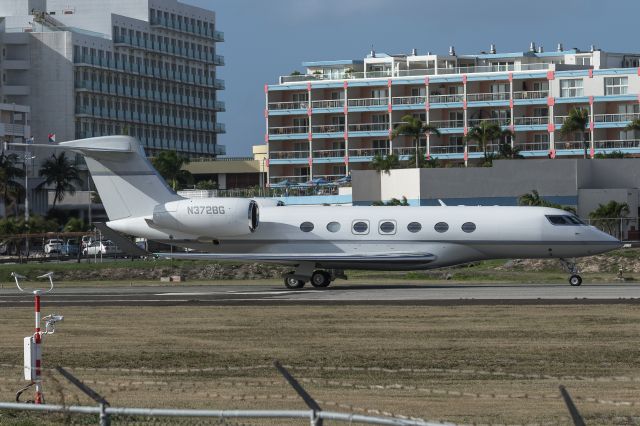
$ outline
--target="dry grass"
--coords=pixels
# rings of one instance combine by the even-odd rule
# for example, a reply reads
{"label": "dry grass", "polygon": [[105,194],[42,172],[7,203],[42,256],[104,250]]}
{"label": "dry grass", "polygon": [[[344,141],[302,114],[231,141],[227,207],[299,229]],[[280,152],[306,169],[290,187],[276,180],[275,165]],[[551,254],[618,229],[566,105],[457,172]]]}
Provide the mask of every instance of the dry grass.
{"label": "dry grass", "polygon": [[[304,405],[271,366],[272,359],[279,358],[327,410],[356,411],[371,410],[427,419],[441,419],[459,423],[537,423],[568,424],[569,418],[558,394],[558,383],[566,385],[589,424],[638,423],[640,407],[640,350],[638,343],[640,312],[634,305],[597,305],[593,306],[560,306],[368,307],[354,306],[332,307],[225,307],[59,308],[65,319],[56,335],[46,337],[44,353],[45,366],[63,365],[106,397],[115,406],[214,408],[275,408],[304,409]],[[22,338],[29,333],[33,314],[25,308],[3,308],[0,312],[0,400],[12,400],[14,391],[22,385],[19,365],[22,358]],[[58,402],[62,396],[69,402],[89,403],[87,399],[50,371],[45,388],[49,402]],[[1,414],[0,423],[17,423]],[[150,369],[155,371],[126,371],[121,369]]]}

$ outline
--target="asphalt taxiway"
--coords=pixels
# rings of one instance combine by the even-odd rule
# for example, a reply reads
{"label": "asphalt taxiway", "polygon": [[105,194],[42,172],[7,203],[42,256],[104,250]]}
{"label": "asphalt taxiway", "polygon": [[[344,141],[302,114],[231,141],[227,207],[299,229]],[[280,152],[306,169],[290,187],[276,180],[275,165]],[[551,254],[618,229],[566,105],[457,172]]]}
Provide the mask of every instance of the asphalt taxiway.
{"label": "asphalt taxiway", "polygon": [[[351,284],[339,282],[326,289],[318,289],[308,286],[299,290],[290,290],[274,284],[243,284],[187,285],[183,284],[128,287],[103,285],[82,288],[58,286],[54,292],[43,296],[43,304],[51,306],[155,306],[202,305],[262,305],[315,304],[426,305],[503,304],[555,304],[640,303],[640,283],[586,283],[579,287],[572,287],[567,284],[410,284],[405,283],[391,284]],[[30,294],[20,293],[14,288],[0,289],[0,307],[24,306],[33,304],[33,298]]]}

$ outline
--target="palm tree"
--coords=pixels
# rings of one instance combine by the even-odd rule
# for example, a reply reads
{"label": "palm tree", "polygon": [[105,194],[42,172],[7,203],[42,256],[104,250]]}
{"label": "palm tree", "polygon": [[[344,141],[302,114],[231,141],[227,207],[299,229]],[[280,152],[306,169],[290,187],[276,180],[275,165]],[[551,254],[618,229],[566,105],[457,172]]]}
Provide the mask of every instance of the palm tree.
{"label": "palm tree", "polygon": [[390,169],[394,169],[399,167],[400,163],[398,156],[392,154],[386,155],[376,154],[372,160],[370,166],[378,172],[383,171],[388,174]]}
{"label": "palm tree", "polygon": [[486,120],[480,122],[477,126],[473,127],[468,133],[465,138],[466,141],[476,141],[481,146],[483,150],[485,163],[489,163],[491,161],[488,154],[487,149],[490,142],[502,138],[507,135],[511,135],[510,130],[503,130],[499,124]]}
{"label": "palm tree", "polygon": [[170,185],[174,191],[182,186],[193,182],[193,175],[188,171],[181,168],[189,163],[189,158],[179,155],[174,151],[163,151],[158,154],[158,156],[152,159],[152,164],[160,174]]}
{"label": "palm tree", "polygon": [[65,153],[63,152],[57,156],[54,154],[43,163],[38,174],[46,179],[39,187],[53,184],[55,193],[52,209],[55,209],[56,203],[63,200],[67,192],[71,195],[75,195],[75,188],[74,183],[81,184],[78,168],[67,158]]}
{"label": "palm tree", "polygon": [[578,108],[574,108],[569,111],[569,115],[565,118],[559,133],[565,137],[570,136],[579,131],[581,141],[584,149],[584,158],[587,158],[587,154],[588,144],[585,135],[587,126],[589,123],[589,110]]}
{"label": "palm tree", "polygon": [[18,156],[15,154],[5,154],[3,151],[0,155],[0,190],[6,207],[12,202],[17,205],[17,200],[22,187],[21,185],[16,182],[16,179],[26,176],[24,170],[15,165],[18,160]]}
{"label": "palm tree", "polygon": [[418,158],[419,140],[421,136],[429,134],[440,134],[439,130],[436,127],[423,123],[420,119],[408,114],[401,118],[402,123],[401,123],[394,128],[392,135],[394,138],[400,135],[406,135],[411,137],[414,139],[415,147],[415,164],[416,168],[420,168]]}
{"label": "palm tree", "polygon": [[597,208],[589,214],[590,219],[592,219],[594,225],[602,227],[602,229],[614,236],[619,237],[621,232],[621,227],[622,219],[628,215],[630,211],[628,203],[619,203],[614,200],[610,200],[607,204],[599,204]]}
{"label": "palm tree", "polygon": [[576,212],[575,208],[570,206],[563,206],[559,204],[549,201],[540,196],[537,190],[530,191],[532,192],[521,195],[518,199],[518,205],[523,206],[530,206],[545,207],[561,209],[575,214]]}
{"label": "palm tree", "polygon": [[626,130],[640,131],[640,119],[635,119],[625,127],[625,131]]}

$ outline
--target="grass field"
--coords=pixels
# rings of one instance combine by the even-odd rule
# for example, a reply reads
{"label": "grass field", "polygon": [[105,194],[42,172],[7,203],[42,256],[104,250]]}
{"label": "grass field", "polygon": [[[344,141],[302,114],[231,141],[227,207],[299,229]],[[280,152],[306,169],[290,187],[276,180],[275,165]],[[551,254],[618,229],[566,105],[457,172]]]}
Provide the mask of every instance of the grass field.
{"label": "grass field", "polygon": [[[47,336],[44,348],[45,367],[64,366],[107,398],[113,406],[208,408],[268,408],[305,409],[304,405],[271,365],[274,358],[281,360],[325,409],[375,414],[383,413],[458,423],[506,424],[569,424],[570,420],[559,396],[558,384],[566,385],[588,424],[640,424],[640,310],[634,305],[565,306],[458,306],[454,307],[334,306],[225,307],[59,308],[65,319],[54,336]],[[22,308],[0,309],[0,400],[10,401],[21,384],[22,338],[32,331],[32,311]],[[47,402],[89,403],[88,399],[68,385],[56,373],[46,370]],[[63,422],[62,417],[18,417],[0,412],[0,424],[34,424]],[[243,424],[266,424],[241,420]]]}

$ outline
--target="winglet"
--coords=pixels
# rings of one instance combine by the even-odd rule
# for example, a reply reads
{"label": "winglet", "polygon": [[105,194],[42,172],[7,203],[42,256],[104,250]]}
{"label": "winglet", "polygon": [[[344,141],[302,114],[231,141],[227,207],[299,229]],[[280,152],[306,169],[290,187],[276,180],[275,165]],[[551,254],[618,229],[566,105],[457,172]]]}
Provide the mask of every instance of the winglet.
{"label": "winglet", "polygon": [[442,206],[448,206],[440,199],[438,199],[438,201],[441,207]]}

